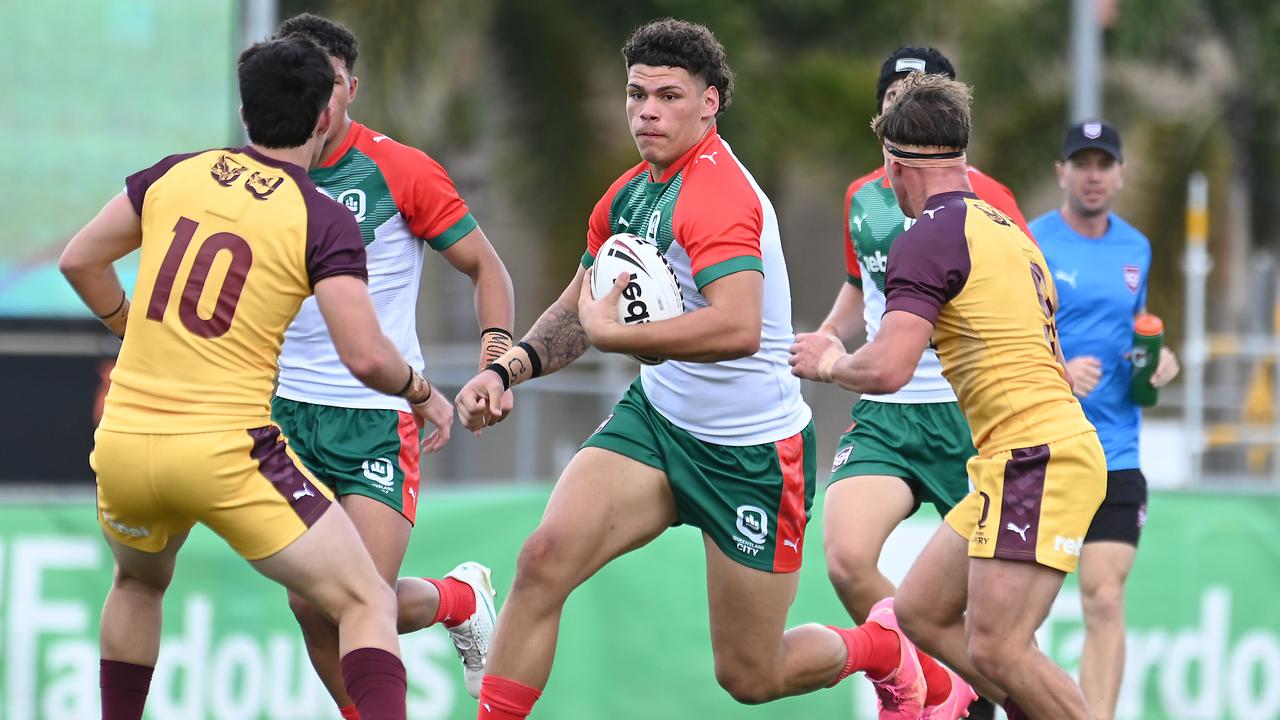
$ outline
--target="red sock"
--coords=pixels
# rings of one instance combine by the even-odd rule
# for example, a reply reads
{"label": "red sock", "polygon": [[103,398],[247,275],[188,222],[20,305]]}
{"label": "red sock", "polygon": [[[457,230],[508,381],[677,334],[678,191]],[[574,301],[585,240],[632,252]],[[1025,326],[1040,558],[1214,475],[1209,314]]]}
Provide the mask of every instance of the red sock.
{"label": "red sock", "polygon": [[1018,706],[1016,702],[1010,697],[1005,700],[1003,707],[1007,716],[1008,720],[1031,720],[1030,716]]}
{"label": "red sock", "polygon": [[103,659],[100,663],[100,683],[102,720],[141,720],[154,668],[130,663]]}
{"label": "red sock", "polygon": [[357,707],[353,704],[345,706],[341,707],[340,706],[339,711],[343,720],[361,720]]}
{"label": "red sock", "polygon": [[438,591],[440,600],[438,608],[432,624],[443,622],[446,627],[454,627],[470,618],[476,612],[475,594],[471,586],[454,578],[446,578],[442,580],[424,578],[425,581],[435,586]]}
{"label": "red sock", "polygon": [[945,669],[930,656],[917,648],[917,655],[927,687],[925,702],[925,707],[938,705],[946,701],[952,689],[952,684],[950,676]]}
{"label": "red sock", "polygon": [[531,712],[534,704],[540,696],[540,691],[515,681],[492,675],[485,675],[482,681],[477,720],[524,720]]}
{"label": "red sock", "polygon": [[827,626],[832,630],[839,634],[845,643],[848,657],[845,667],[829,687],[834,685],[852,673],[862,671],[872,680],[885,678],[898,667],[901,657],[901,643],[894,632],[876,623],[869,622],[860,626],[849,629]]}
{"label": "red sock", "polygon": [[373,648],[358,648],[346,654],[340,661],[341,672],[349,695],[358,709],[361,716],[383,720],[406,720],[406,678],[404,666],[399,658],[385,650]]}

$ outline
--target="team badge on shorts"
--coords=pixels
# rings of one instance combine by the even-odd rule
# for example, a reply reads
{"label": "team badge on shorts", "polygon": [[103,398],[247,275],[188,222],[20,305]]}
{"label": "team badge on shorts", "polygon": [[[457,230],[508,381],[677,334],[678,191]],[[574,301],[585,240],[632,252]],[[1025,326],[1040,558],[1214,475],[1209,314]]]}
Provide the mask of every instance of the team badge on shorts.
{"label": "team badge on shorts", "polygon": [[838,451],[834,457],[831,471],[835,471],[848,461],[853,449],[853,445],[851,445]]}
{"label": "team badge on shorts", "polygon": [[390,492],[394,485],[394,466],[387,458],[371,458],[362,462],[362,470],[365,478],[377,484],[380,490],[385,493]]}
{"label": "team badge on shorts", "polygon": [[765,547],[768,535],[768,515],[764,510],[753,505],[742,505],[737,508],[736,528],[739,533],[732,536],[739,551],[756,557]]}

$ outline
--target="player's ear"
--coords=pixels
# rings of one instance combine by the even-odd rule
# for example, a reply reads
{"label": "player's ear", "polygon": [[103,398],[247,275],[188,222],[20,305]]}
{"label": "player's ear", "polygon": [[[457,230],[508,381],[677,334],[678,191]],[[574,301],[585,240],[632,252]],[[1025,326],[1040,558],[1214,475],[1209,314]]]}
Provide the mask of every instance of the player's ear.
{"label": "player's ear", "polygon": [[313,136],[317,135],[323,137],[327,134],[332,124],[333,114],[331,106],[326,104],[318,117],[316,126],[313,133]]}
{"label": "player's ear", "polygon": [[1117,162],[1117,182],[1116,189],[1118,190],[1124,186],[1124,174],[1125,166],[1123,162]]}
{"label": "player's ear", "polygon": [[1065,177],[1066,167],[1064,163],[1060,161],[1055,162],[1055,170],[1059,185],[1061,189],[1066,189],[1066,182]]}
{"label": "player's ear", "polygon": [[717,115],[720,105],[720,95],[717,87],[713,85],[708,85],[703,94],[704,108],[701,116],[704,120],[713,118]]}
{"label": "player's ear", "polygon": [[358,77],[352,74],[349,86],[349,92],[348,103],[353,102],[357,96],[359,81]]}

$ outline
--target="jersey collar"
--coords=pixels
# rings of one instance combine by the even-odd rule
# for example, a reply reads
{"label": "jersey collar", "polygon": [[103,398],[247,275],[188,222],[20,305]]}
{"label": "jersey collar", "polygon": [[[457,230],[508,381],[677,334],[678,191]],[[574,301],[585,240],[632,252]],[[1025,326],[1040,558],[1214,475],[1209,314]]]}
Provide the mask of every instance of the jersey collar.
{"label": "jersey collar", "polygon": [[315,169],[327,168],[331,167],[341,160],[351,148],[354,144],[360,132],[364,130],[364,126],[353,120],[349,129],[341,144],[334,151],[329,157],[323,159],[320,163],[316,165]]}
{"label": "jersey collar", "polygon": [[661,178],[654,181],[648,167],[646,171],[649,181],[660,184],[668,182],[689,163],[691,159],[697,157],[705,149],[720,140],[715,123],[708,130],[704,137],[671,165],[666,170]]}

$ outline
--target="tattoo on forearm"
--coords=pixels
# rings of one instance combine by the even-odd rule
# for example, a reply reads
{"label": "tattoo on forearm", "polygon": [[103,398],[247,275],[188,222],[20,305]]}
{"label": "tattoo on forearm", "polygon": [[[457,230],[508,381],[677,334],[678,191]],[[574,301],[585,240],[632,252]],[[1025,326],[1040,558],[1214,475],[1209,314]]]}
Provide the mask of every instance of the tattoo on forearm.
{"label": "tattoo on forearm", "polygon": [[590,344],[575,309],[571,310],[557,303],[546,310],[523,340],[536,349],[542,362],[542,374],[553,372],[566,366],[586,352]]}
{"label": "tattoo on forearm", "polygon": [[525,362],[519,358],[513,358],[507,363],[508,371],[511,377],[523,377],[527,367]]}

